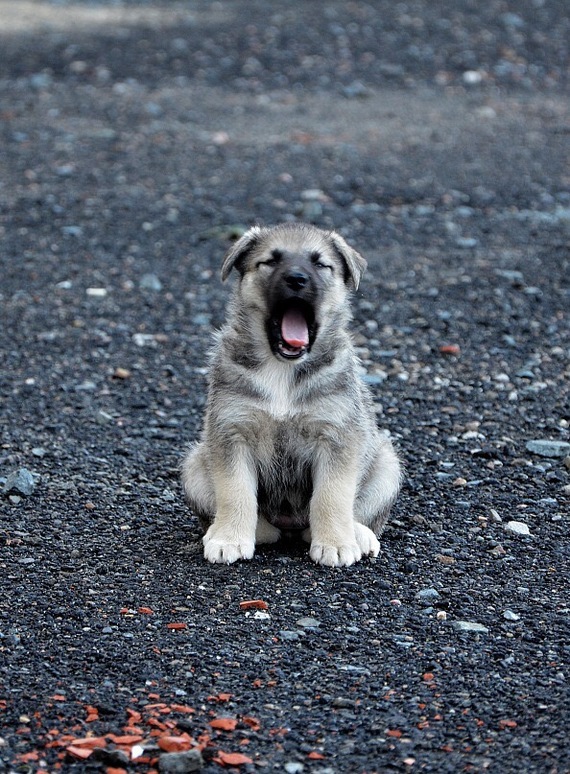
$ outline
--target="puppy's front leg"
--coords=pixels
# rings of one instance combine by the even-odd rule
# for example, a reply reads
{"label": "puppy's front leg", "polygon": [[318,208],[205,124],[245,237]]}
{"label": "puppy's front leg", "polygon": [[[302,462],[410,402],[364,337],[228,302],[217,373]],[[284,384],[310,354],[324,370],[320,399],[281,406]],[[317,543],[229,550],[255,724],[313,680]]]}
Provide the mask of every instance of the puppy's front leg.
{"label": "puppy's front leg", "polygon": [[[314,488],[311,502],[310,517],[311,541],[310,556],[316,563],[334,567],[351,565],[360,559],[363,553],[362,542],[357,534],[353,513],[356,491],[357,473],[350,460],[333,462],[332,456],[320,454],[314,468]],[[366,552],[373,553],[373,549]]]}
{"label": "puppy's front leg", "polygon": [[205,559],[214,563],[232,563],[239,559],[251,559],[254,554],[257,517],[257,482],[255,466],[246,447],[239,447],[231,452],[224,449],[219,459],[215,460],[212,471],[216,503],[216,514],[213,522],[207,531],[203,539]]}

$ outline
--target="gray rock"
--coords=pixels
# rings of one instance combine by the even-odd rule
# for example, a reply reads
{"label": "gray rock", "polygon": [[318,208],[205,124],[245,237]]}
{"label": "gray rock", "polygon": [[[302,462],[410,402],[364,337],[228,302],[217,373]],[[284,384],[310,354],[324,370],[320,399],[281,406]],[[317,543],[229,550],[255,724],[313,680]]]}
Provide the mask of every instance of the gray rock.
{"label": "gray rock", "polygon": [[455,621],[452,625],[457,631],[464,632],[489,633],[489,629],[483,625],[479,623],[475,622],[463,621]]}
{"label": "gray rock", "polygon": [[165,772],[168,774],[185,774],[189,772],[197,771],[203,767],[204,763],[201,754],[198,750],[190,750],[190,751],[171,753],[165,753],[160,755],[158,765],[160,772]]}
{"label": "gray rock", "polygon": [[300,774],[304,771],[304,767],[302,763],[296,762],[286,762],[284,765],[284,770],[289,774]]}
{"label": "gray rock", "polygon": [[528,525],[522,522],[513,520],[508,522],[505,527],[506,530],[515,534],[526,536],[530,535],[530,531]]}
{"label": "gray rock", "polygon": [[25,468],[21,468],[9,474],[4,485],[3,490],[4,494],[8,496],[13,495],[21,495],[25,497],[30,496],[36,487],[37,479],[30,471]]}
{"label": "gray rock", "polygon": [[503,24],[507,27],[521,28],[525,26],[525,22],[523,18],[519,15],[515,13],[511,12],[505,12],[500,17]]}
{"label": "gray rock", "polygon": [[377,372],[373,374],[366,374],[361,377],[364,382],[371,385],[375,385],[382,384],[388,377],[387,373],[383,372]]}
{"label": "gray rock", "polygon": [[456,241],[457,246],[464,249],[471,249],[475,248],[478,244],[478,240],[476,238],[468,237],[458,237]]}
{"label": "gray rock", "polygon": [[515,622],[520,620],[520,616],[509,609],[506,609],[503,614],[504,619],[508,621]]}
{"label": "gray rock", "polygon": [[91,756],[91,760],[97,761],[109,767],[126,767],[129,763],[130,759],[127,753],[121,750],[112,750],[104,748],[95,748]]}
{"label": "gray rock", "polygon": [[83,229],[79,226],[73,225],[69,225],[71,226],[66,226],[62,227],[62,233],[68,236],[79,237],[83,236]]}
{"label": "gray rock", "polygon": [[544,440],[531,440],[526,443],[526,449],[531,452],[541,456],[550,458],[565,457],[570,453],[570,443],[562,441]]}
{"label": "gray rock", "polygon": [[79,392],[87,392],[96,391],[97,387],[96,383],[90,380],[85,380],[85,381],[75,386],[75,390]]}
{"label": "gray rock", "polygon": [[524,276],[520,271],[508,270],[504,270],[496,269],[495,274],[506,279],[512,283],[517,286],[522,286],[525,284],[525,280]]}
{"label": "gray rock", "polygon": [[140,289],[144,290],[148,290],[154,292],[160,292],[163,287],[161,282],[157,275],[151,273],[147,273],[142,276],[140,280],[139,285]]}
{"label": "gray rock", "polygon": [[343,88],[343,92],[344,96],[350,99],[361,98],[365,98],[371,96],[371,92],[361,81],[355,81],[349,85],[348,85]]}
{"label": "gray rock", "polygon": [[316,189],[306,189],[301,192],[301,199],[304,201],[326,201],[326,194],[322,190],[314,188]]}
{"label": "gray rock", "polygon": [[196,315],[191,318],[191,322],[195,325],[202,326],[209,326],[211,322],[211,315],[206,313],[201,313]]}
{"label": "gray rock", "polygon": [[46,72],[40,72],[34,74],[30,76],[30,84],[32,88],[39,91],[45,89],[49,88],[53,83],[53,79],[50,73]]}
{"label": "gray rock", "polygon": [[282,630],[279,632],[279,636],[282,640],[293,641],[299,640],[300,636],[298,632],[290,630]]}
{"label": "gray rock", "polygon": [[305,617],[300,619],[296,622],[299,627],[304,628],[318,628],[321,622],[314,618],[310,617]]}
{"label": "gray rock", "polygon": [[415,598],[420,601],[426,603],[432,603],[440,599],[440,595],[435,588],[427,588],[423,589],[416,593]]}
{"label": "gray rock", "polygon": [[332,706],[338,708],[348,708],[353,709],[355,706],[355,700],[345,697],[340,696],[333,699],[332,702]]}
{"label": "gray rock", "polygon": [[354,673],[355,674],[370,675],[370,670],[366,667],[356,665],[352,664],[337,664],[337,669],[344,672]]}

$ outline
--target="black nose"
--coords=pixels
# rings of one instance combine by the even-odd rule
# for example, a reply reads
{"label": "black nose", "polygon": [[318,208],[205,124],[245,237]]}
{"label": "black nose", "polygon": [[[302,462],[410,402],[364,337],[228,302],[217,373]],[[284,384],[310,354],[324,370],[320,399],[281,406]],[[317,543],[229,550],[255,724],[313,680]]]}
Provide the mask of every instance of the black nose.
{"label": "black nose", "polygon": [[284,277],[286,283],[290,289],[298,291],[304,288],[309,281],[309,275],[300,269],[295,267],[290,270]]}

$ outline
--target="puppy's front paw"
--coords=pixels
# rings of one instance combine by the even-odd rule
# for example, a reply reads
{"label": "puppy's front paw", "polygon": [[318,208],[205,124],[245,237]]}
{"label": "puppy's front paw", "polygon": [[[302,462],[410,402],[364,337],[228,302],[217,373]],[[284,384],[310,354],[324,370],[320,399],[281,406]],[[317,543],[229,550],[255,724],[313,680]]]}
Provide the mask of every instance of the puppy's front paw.
{"label": "puppy's front paw", "polygon": [[332,567],[349,566],[356,562],[361,558],[362,552],[358,544],[354,542],[338,545],[334,545],[312,542],[310,549],[310,555],[312,560],[318,564]]}
{"label": "puppy's front paw", "polygon": [[371,529],[359,523],[355,523],[355,537],[363,556],[370,556],[374,557],[378,556],[380,549],[380,544],[376,536]]}
{"label": "puppy's front paw", "polygon": [[207,532],[203,539],[205,559],[212,563],[221,563],[230,564],[240,559],[250,559],[254,556],[255,545],[253,541],[239,539],[235,536],[231,539],[225,538],[219,531],[214,529],[215,525],[212,525]]}

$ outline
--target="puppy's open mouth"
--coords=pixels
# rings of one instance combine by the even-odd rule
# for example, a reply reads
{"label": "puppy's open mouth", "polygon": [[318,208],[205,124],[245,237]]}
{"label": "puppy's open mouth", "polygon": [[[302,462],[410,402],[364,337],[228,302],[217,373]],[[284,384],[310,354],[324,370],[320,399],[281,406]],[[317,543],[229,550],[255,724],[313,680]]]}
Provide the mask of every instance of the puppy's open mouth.
{"label": "puppy's open mouth", "polygon": [[280,305],[275,309],[270,322],[270,340],[274,352],[287,359],[296,359],[301,357],[309,351],[313,341],[315,325],[314,312],[310,304],[299,300],[295,300]]}

